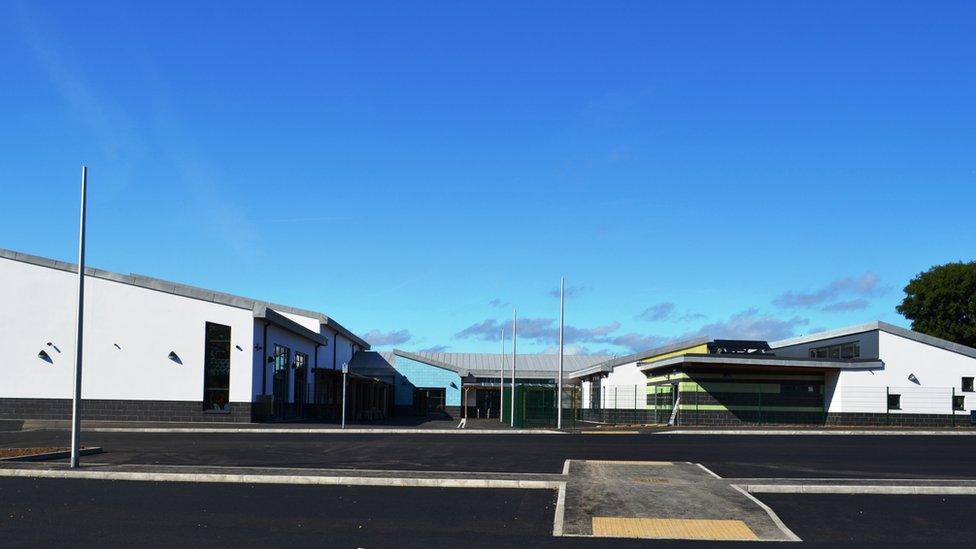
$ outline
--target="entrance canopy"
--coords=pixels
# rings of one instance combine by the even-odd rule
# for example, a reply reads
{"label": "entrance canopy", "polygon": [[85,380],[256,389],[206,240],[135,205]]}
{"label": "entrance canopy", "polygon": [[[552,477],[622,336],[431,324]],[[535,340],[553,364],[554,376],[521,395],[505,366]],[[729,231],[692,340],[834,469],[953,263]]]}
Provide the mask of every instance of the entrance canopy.
{"label": "entrance canopy", "polygon": [[638,368],[646,374],[662,370],[673,370],[694,367],[704,369],[766,369],[780,371],[814,371],[837,370],[870,370],[883,368],[884,364],[880,359],[852,359],[848,360],[787,357],[759,354],[685,354],[638,365]]}

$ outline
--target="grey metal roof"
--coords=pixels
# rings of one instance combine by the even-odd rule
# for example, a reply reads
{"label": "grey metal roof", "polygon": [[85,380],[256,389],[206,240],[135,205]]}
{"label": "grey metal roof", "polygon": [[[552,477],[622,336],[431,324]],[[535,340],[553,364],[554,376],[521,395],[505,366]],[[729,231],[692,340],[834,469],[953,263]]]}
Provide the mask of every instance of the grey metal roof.
{"label": "grey metal roof", "polygon": [[[263,307],[269,307],[277,311],[295,314],[317,319],[321,325],[324,325],[366,349],[370,348],[368,342],[357,336],[323,313],[253,299],[136,274],[126,275],[89,267],[85,267],[85,275],[180,296],[248,310],[256,311]],[[77,264],[70,263],[0,248],[0,258],[68,272],[78,273]]]}
{"label": "grey metal roof", "polygon": [[802,344],[878,330],[896,335],[925,344],[970,357],[976,358],[976,349],[963,345],[880,321],[874,321],[868,323],[782,340],[769,343],[773,349]]}
{"label": "grey metal roof", "polygon": [[[494,377],[498,375],[501,365],[501,355],[497,353],[414,353],[396,349],[392,354],[450,370],[458,373],[463,376],[472,375],[479,377]],[[518,354],[516,364],[516,378],[549,378],[554,376],[558,370],[558,355],[526,354]],[[566,373],[588,367],[596,363],[605,361],[611,357],[599,355],[564,355],[564,372]],[[511,366],[511,354],[505,356],[505,372],[509,373]]]}
{"label": "grey metal roof", "polygon": [[778,357],[774,355],[746,354],[686,354],[655,361],[639,367],[641,371],[648,371],[668,367],[690,364],[695,364],[715,366],[751,366],[774,367],[792,367],[812,369],[834,369],[865,370],[883,368],[883,362],[875,359],[855,359],[849,360]]}
{"label": "grey metal roof", "polygon": [[584,377],[590,375],[611,371],[614,367],[652,357],[708,343],[708,337],[699,337],[671,343],[667,345],[620,357],[613,358],[576,371],[567,377],[572,379]]}

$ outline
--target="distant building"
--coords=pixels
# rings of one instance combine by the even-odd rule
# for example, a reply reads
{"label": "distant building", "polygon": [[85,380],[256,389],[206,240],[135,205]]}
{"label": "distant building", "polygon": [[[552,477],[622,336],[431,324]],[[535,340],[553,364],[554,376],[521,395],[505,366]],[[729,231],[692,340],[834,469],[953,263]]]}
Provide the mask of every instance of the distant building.
{"label": "distant building", "polygon": [[[354,372],[390,383],[395,387],[395,407],[398,415],[462,418],[498,418],[500,413],[510,414],[509,392],[504,393],[506,406],[502,406],[503,386],[499,383],[504,375],[504,391],[510,391],[512,359],[511,354],[504,356],[497,353],[416,353],[399,350],[388,352],[363,352],[356,355],[351,367]],[[554,399],[558,366],[558,355],[526,354],[517,356],[515,375],[517,412],[516,419],[523,417],[524,407],[537,405],[555,409]],[[564,359],[564,375],[606,360],[607,356],[585,355],[566,355]],[[538,418],[545,424],[552,423],[550,413]],[[565,400],[567,407],[573,407],[571,395],[568,391]],[[531,416],[525,426],[531,426]]]}
{"label": "distant building", "polygon": [[599,363],[569,375],[582,386],[582,419],[597,422],[665,423],[691,425],[789,424],[943,426],[968,424],[976,403],[973,380],[976,375],[976,350],[882,322],[875,322],[776,342],[694,339]]}

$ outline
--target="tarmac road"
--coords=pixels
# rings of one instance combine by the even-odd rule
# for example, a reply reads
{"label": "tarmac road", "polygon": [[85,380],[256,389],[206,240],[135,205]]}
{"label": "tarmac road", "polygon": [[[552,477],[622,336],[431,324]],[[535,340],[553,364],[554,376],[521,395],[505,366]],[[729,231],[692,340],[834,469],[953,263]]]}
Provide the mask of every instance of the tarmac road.
{"label": "tarmac road", "polygon": [[[688,461],[702,463],[723,477],[858,478],[976,478],[976,470],[968,457],[976,454],[976,436],[846,435],[788,435],[766,436],[740,435],[541,435],[347,434],[191,433],[83,433],[83,444],[103,447],[106,453],[82,459],[115,464],[147,464],[339,468],[360,469],[559,473],[566,459]],[[23,432],[0,432],[0,447],[68,445],[68,433],[61,431],[31,431]]]}

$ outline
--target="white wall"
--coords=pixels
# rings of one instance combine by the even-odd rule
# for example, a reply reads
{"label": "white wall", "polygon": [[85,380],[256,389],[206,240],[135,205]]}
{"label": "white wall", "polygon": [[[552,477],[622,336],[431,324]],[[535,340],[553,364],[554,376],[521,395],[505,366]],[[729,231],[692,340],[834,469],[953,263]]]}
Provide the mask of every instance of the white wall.
{"label": "white wall", "polygon": [[[86,291],[83,399],[106,399],[203,401],[205,323],[209,321],[230,326],[232,336],[230,394],[231,402],[251,401],[254,323],[252,311],[174,295],[94,277],[86,277]],[[0,365],[0,398],[71,398],[72,391],[77,277],[72,273],[7,259],[0,258],[0,347],[7,353]],[[53,365],[36,357],[40,350],[46,350],[53,360]],[[177,364],[166,357],[173,350],[183,363]],[[61,352],[47,346],[47,342],[53,343]]]}
{"label": "white wall", "polygon": [[[884,364],[884,369],[869,371],[841,371],[837,384],[841,400],[831,403],[829,411],[886,413],[887,409],[887,393],[901,395],[902,410],[891,410],[890,413],[918,413],[949,414],[951,410],[951,397],[955,388],[955,395],[965,395],[965,411],[954,412],[958,414],[969,414],[968,410],[976,409],[976,393],[961,393],[961,377],[976,377],[976,359],[886,332],[879,331],[879,355]],[[920,383],[916,384],[907,378],[912,373]]]}

